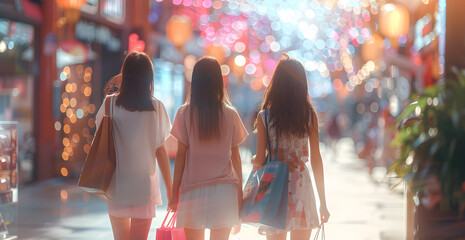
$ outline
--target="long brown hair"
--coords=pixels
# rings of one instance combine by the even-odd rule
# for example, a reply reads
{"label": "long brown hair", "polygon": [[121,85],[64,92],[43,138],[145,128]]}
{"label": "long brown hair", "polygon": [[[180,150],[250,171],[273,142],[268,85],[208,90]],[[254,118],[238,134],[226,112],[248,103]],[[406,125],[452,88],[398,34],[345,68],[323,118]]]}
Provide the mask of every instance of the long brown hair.
{"label": "long brown hair", "polygon": [[152,98],[154,89],[153,82],[154,75],[152,62],[147,54],[139,52],[132,52],[126,56],[119,74],[112,78],[106,85],[104,91],[107,95],[113,92],[117,94],[116,106],[121,106],[130,111],[151,111],[155,110],[152,103]]}
{"label": "long brown hair", "polygon": [[194,119],[198,119],[198,130],[200,140],[209,140],[220,136],[220,120],[222,116],[222,108],[225,104],[230,105],[223,83],[220,65],[216,59],[212,57],[203,57],[196,62],[193,69],[190,93],[190,95],[187,99],[186,105],[190,105],[190,119],[191,124],[195,122]]}
{"label": "long brown hair", "polygon": [[305,137],[312,131],[317,131],[318,125],[317,115],[310,101],[308,93],[306,74],[305,70],[301,63],[295,59],[283,54],[277,65],[271,80],[270,84],[267,88],[262,106],[262,110],[266,109],[270,109],[270,121],[277,130],[279,135]]}

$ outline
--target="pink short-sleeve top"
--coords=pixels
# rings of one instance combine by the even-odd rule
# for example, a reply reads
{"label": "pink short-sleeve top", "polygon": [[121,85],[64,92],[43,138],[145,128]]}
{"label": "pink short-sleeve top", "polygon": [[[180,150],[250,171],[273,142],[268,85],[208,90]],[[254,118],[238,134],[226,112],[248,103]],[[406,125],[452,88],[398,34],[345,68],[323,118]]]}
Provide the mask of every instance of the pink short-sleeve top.
{"label": "pink short-sleeve top", "polygon": [[196,129],[197,124],[190,124],[190,109],[189,105],[183,105],[178,110],[171,131],[171,135],[181,142],[188,146],[185,166],[181,182],[180,193],[184,192],[191,189],[208,185],[223,183],[238,183],[239,179],[233,169],[231,158],[231,148],[237,146],[244,141],[248,134],[236,110],[230,106],[224,106],[222,109],[222,116],[220,119],[220,137],[206,141],[200,141]]}

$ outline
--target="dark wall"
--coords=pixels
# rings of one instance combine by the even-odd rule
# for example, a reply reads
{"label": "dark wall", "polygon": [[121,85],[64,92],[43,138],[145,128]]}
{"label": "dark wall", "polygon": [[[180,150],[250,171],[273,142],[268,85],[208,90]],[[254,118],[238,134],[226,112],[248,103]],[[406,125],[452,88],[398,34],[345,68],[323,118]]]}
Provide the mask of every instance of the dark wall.
{"label": "dark wall", "polygon": [[451,68],[455,66],[460,69],[465,69],[465,13],[464,15],[465,7],[465,0],[446,0],[446,22],[445,45],[445,74],[446,78],[454,78],[455,75],[452,73]]}

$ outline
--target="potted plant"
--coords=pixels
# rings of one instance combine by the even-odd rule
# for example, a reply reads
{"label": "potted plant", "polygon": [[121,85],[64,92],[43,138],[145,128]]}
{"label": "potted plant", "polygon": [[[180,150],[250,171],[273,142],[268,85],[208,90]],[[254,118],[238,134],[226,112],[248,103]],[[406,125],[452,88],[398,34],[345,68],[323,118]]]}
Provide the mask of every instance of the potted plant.
{"label": "potted plant", "polygon": [[419,94],[412,96],[412,102],[397,119],[399,128],[393,143],[399,150],[398,160],[393,163],[389,171],[394,172],[407,183],[408,188],[413,194],[413,199],[415,203],[415,239],[465,239],[465,222],[464,218],[465,206],[465,71],[460,72],[455,69],[456,79],[447,79],[444,84],[431,87]]}

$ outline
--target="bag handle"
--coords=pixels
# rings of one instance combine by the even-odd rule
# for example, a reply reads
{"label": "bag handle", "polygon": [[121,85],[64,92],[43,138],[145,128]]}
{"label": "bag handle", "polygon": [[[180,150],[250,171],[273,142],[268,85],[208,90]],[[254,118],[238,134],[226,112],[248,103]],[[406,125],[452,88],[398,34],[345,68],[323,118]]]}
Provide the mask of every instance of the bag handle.
{"label": "bag handle", "polygon": [[111,109],[110,114],[110,118],[113,118],[114,110],[114,106],[113,102],[114,100],[114,96],[111,96],[110,102],[112,103],[110,105]]}
{"label": "bag handle", "polygon": [[167,225],[169,228],[174,228],[175,222],[176,222],[177,210],[172,216]]}
{"label": "bag handle", "polygon": [[271,143],[269,134],[268,119],[268,113],[269,109],[266,109],[264,113],[265,117],[265,124],[267,139],[268,151],[268,155],[266,159],[266,162],[271,161]]}
{"label": "bag handle", "polygon": [[107,116],[111,117],[110,108],[111,108],[111,104],[112,96],[107,97],[109,96],[107,96],[105,99],[105,116]]}
{"label": "bag handle", "polygon": [[[266,159],[267,161],[271,161],[271,142],[269,134],[268,118],[269,112],[271,110],[267,109],[265,111],[265,120],[266,130],[268,146],[269,156],[270,159]],[[276,128],[276,130],[276,146],[275,161],[278,161],[278,148],[279,134],[277,130]],[[276,127],[275,125],[275,129]]]}
{"label": "bag handle", "polygon": [[168,211],[162,223],[161,227],[165,227],[165,223],[170,213],[170,211]]}
{"label": "bag handle", "polygon": [[165,226],[166,220],[167,220],[171,212],[173,211],[169,210],[166,215],[162,223],[161,227],[174,227],[175,220],[177,215],[177,211],[172,215],[171,216],[168,221],[166,225]]}
{"label": "bag handle", "polygon": [[324,224],[322,223],[318,229],[314,238],[314,240],[318,240],[318,238],[320,234],[320,229],[321,231],[321,239],[324,240],[325,240],[325,233]]}
{"label": "bag handle", "polygon": [[275,157],[275,161],[278,161],[278,154],[279,156],[278,151],[279,153],[278,149],[279,135],[279,133],[277,128],[275,125],[276,133],[276,145],[275,149],[276,147]]}
{"label": "bag handle", "polygon": [[[112,102],[113,100],[113,96],[108,96],[110,97],[106,97],[105,102],[105,116],[109,117],[109,123],[108,128],[109,126],[109,132],[110,136],[109,141],[113,141],[112,134],[112,114],[113,110],[112,106],[113,106]],[[108,147],[107,149],[108,153],[108,156],[112,155],[111,154],[112,149]]]}

